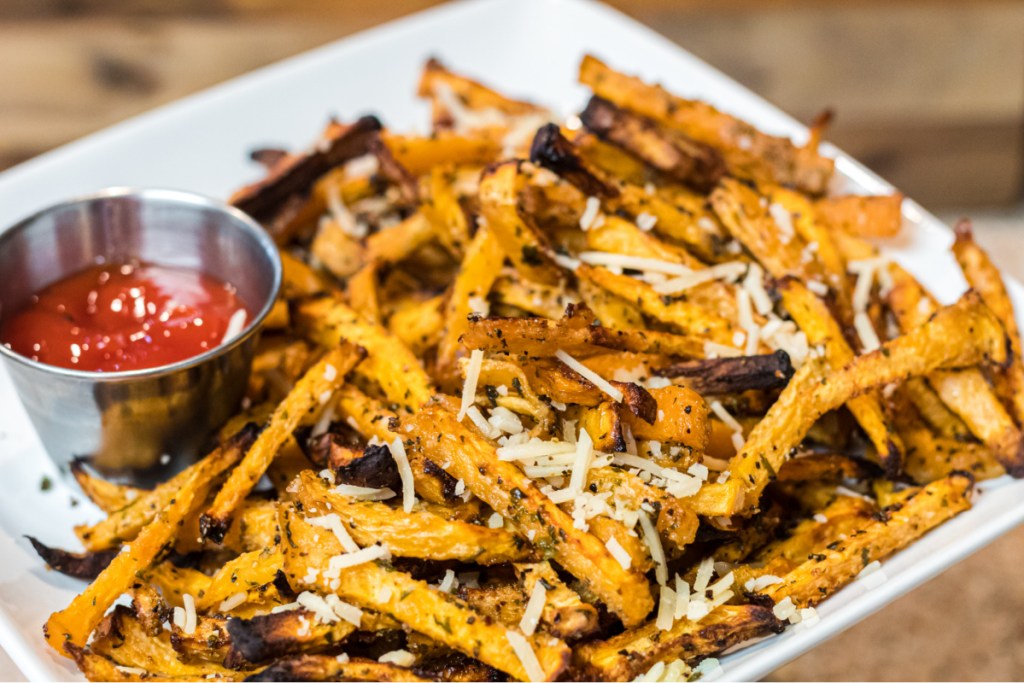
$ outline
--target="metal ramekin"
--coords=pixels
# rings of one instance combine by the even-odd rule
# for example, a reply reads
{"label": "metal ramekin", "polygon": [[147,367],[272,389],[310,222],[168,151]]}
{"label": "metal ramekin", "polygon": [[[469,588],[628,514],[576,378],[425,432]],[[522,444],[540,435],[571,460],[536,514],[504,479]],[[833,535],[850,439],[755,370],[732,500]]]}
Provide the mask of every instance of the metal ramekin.
{"label": "metal ramekin", "polygon": [[240,335],[200,355],[173,364],[149,369],[115,372],[87,372],[48,365],[28,359],[0,344],[0,355],[47,452],[65,474],[72,458],[83,457],[102,474],[125,482],[147,483],[164,478],[190,461],[209,444],[211,433],[236,411],[245,390],[258,331],[281,287],[281,265],[277,248],[262,228],[246,214],[215,200],[185,192],[155,189],[114,188],[54,205],[23,220],[0,234],[0,318],[18,311],[39,289],[96,263],[136,260],[162,265],[197,269],[232,285],[253,315]]}

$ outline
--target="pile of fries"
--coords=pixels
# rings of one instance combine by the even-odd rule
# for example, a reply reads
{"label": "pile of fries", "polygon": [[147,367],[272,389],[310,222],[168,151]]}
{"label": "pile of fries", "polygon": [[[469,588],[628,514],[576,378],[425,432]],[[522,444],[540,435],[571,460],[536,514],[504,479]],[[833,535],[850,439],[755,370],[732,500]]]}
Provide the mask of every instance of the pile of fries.
{"label": "pile of fries", "polygon": [[830,196],[833,162],[817,152],[823,123],[801,147],[715,109],[614,70],[588,55],[579,76],[594,94],[582,113],[559,126],[545,108],[505,96],[429,61],[418,90],[432,105],[432,135],[404,137],[372,118],[331,124],[309,153],[259,150],[266,178],[237,192],[232,201],[260,221],[280,245],[286,283],[260,340],[243,412],[226,424],[210,454],[152,491],[107,483],[82,465],[73,474],[107,519],[76,529],[84,554],[35,545],[49,566],[92,583],[44,626],[47,640],[93,680],[678,680],[713,673],[718,652],[789,627],[813,627],[818,603],[851,581],[884,581],[878,562],[969,507],[976,480],[1023,473],[1024,371],[1012,307],[999,274],[962,224],[953,249],[972,290],[945,308],[868,240],[899,232],[901,196]]}

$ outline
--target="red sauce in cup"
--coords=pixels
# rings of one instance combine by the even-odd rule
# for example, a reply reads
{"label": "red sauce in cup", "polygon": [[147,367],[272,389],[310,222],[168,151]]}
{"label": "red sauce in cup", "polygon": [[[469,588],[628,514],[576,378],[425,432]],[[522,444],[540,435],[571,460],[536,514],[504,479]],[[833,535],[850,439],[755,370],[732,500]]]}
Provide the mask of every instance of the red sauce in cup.
{"label": "red sauce in cup", "polygon": [[42,363],[85,371],[108,372],[151,368],[173,363],[199,355],[219,345],[230,328],[233,335],[241,331],[249,315],[232,286],[208,275],[192,270],[140,263],[93,266],[50,285],[35,295],[25,307],[0,321],[0,341],[17,353]]}

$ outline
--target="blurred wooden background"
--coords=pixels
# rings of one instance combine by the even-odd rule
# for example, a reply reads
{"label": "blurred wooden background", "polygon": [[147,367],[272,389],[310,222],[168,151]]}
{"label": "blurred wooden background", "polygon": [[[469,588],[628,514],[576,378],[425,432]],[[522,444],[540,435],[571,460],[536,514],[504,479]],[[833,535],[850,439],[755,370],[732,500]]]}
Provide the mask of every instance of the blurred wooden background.
{"label": "blurred wooden background", "polygon": [[[1024,174],[1024,4],[1018,1],[886,0],[774,0],[612,0],[612,4],[655,28],[805,122],[826,106],[838,113],[832,140],[928,206],[1005,205],[1021,197]],[[230,77],[387,20],[437,3],[429,0],[0,0],[0,169],[73,139]]]}

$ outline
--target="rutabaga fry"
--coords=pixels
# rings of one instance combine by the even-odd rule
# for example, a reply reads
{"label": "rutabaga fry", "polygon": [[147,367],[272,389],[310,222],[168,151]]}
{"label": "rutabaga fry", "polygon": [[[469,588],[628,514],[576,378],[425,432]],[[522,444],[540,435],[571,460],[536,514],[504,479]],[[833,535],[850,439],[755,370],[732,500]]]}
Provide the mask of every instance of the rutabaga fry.
{"label": "rutabaga fry", "polygon": [[365,546],[378,542],[386,544],[393,555],[439,561],[456,560],[487,565],[528,560],[532,552],[524,542],[502,528],[496,529],[464,522],[447,520],[429,512],[416,510],[407,513],[378,502],[354,500],[328,488],[326,482],[308,469],[300,475],[295,496],[307,515],[337,515],[341,524],[356,543]]}
{"label": "rutabaga fry", "polygon": [[482,177],[479,191],[481,216],[503,251],[525,278],[543,284],[556,284],[562,279],[559,271],[552,261],[552,250],[545,237],[536,227],[530,224],[520,212],[520,199],[525,181],[520,162],[511,160],[485,170]]}
{"label": "rutabaga fry", "polygon": [[[928,383],[950,410],[959,416],[971,432],[991,450],[1010,474],[1016,477],[1024,476],[1024,436],[979,370],[974,368],[966,368],[955,371],[940,370],[927,375]],[[907,272],[897,265],[889,265],[889,271],[894,283],[888,294],[888,303],[901,329],[905,334],[923,324],[938,306],[933,297]],[[1008,350],[1012,355],[1012,341],[1007,341]]]}
{"label": "rutabaga fry", "polygon": [[257,436],[258,428],[250,422],[207,457],[150,491],[143,491],[126,505],[109,514],[107,518],[93,525],[83,525],[75,528],[75,532],[87,551],[96,552],[119,547],[124,543],[133,539],[166,508],[174,501],[182,487],[195,476],[199,470],[209,470],[211,459],[217,462],[216,471],[220,474],[235,463]]}
{"label": "rutabaga fry", "polygon": [[[341,416],[352,421],[356,429],[367,439],[375,438],[380,442],[390,442],[395,437],[391,431],[392,426],[398,424],[398,415],[386,407],[383,403],[368,396],[357,388],[347,385],[339,389],[337,406]],[[409,453],[408,457],[414,480],[416,493],[425,500],[436,504],[451,505],[457,498],[455,493],[456,481],[443,470],[416,453]]]}
{"label": "rutabaga fry", "polygon": [[674,96],[659,86],[646,84],[637,78],[616,72],[591,55],[585,55],[580,67],[579,81],[590,87],[597,96],[607,99],[622,107],[646,116],[695,139],[715,147],[722,153],[731,174],[759,181],[771,181],[781,185],[793,185],[812,195],[823,194],[834,169],[833,161],[819,155],[815,149],[795,146],[790,140],[765,134],[747,123],[720,111],[706,103]]}
{"label": "rutabaga fry", "polygon": [[970,223],[962,222],[956,226],[956,238],[952,250],[970,286],[981,295],[982,299],[1003,323],[1007,331],[1012,353],[1010,362],[999,376],[997,386],[1018,426],[1024,426],[1024,365],[1022,345],[1013,305],[1001,275],[984,250],[974,241]]}
{"label": "rutabaga fry", "polygon": [[390,400],[409,409],[415,409],[432,395],[431,381],[416,356],[396,338],[385,329],[362,318],[337,298],[327,297],[306,302],[299,306],[296,317],[298,326],[308,337],[327,348],[334,348],[344,339],[367,350],[367,357],[360,365],[361,371],[380,382],[382,388]]}
{"label": "rutabaga fry", "polygon": [[[855,354],[845,339],[839,324],[832,316],[827,306],[800,281],[792,278],[786,278],[780,283],[783,305],[807,336],[809,345],[823,347],[826,359],[832,369],[839,369],[854,360]],[[875,449],[876,456],[890,477],[896,477],[901,471],[904,447],[900,436],[894,429],[877,394],[867,393],[850,400],[847,406],[867,435]]]}
{"label": "rutabaga fry", "polygon": [[444,329],[439,343],[436,364],[436,375],[453,377],[457,370],[456,364],[463,351],[460,339],[469,327],[469,316],[488,307],[487,297],[500,272],[504,257],[501,245],[490,228],[485,226],[479,229],[466,249],[466,254],[444,309]]}
{"label": "rutabaga fry", "polygon": [[887,195],[872,195],[868,196],[844,195],[819,199],[815,204],[818,215],[833,229],[839,229],[860,237],[877,238],[895,237],[902,228],[902,208],[903,196],[900,192]]}
{"label": "rutabaga fry", "polygon": [[[487,621],[460,599],[439,590],[402,572],[390,569],[371,561],[347,567],[332,578],[329,569],[331,559],[342,554],[342,547],[332,534],[308,523],[296,511],[283,506],[281,523],[284,533],[285,569],[289,584],[297,589],[312,590],[324,595],[334,594],[361,607],[388,615],[418,632],[522,680],[530,680],[527,671],[512,645],[517,636],[523,638],[522,634]],[[536,635],[525,637],[537,660],[544,680],[554,680],[568,663],[569,649],[562,641],[546,636]]]}
{"label": "rutabaga fry", "polygon": [[973,477],[962,473],[956,473],[925,486],[893,508],[884,511],[884,519],[867,524],[857,533],[852,533],[834,547],[822,547],[809,559],[783,577],[784,581],[768,587],[762,591],[778,603],[788,597],[799,607],[814,606],[852,580],[867,566],[873,562],[884,559],[948,519],[971,507],[970,495],[973,487]]}
{"label": "rutabaga fry", "polygon": [[300,423],[329,400],[334,391],[343,383],[348,372],[367,355],[363,348],[346,343],[328,352],[319,362],[312,366],[275,411],[269,423],[259,436],[200,519],[200,531],[203,537],[218,542],[223,539],[232,522],[236,511],[267,470],[281,447]]}
{"label": "rutabaga fry", "polygon": [[252,441],[252,431],[246,430],[225,447],[217,449],[193,467],[185,470],[186,476],[177,480],[177,485],[170,500],[157,510],[153,518],[143,526],[136,537],[111,562],[89,586],[73,600],[68,607],[51,615],[43,629],[47,641],[60,655],[70,656],[64,649],[65,642],[82,648],[113,602],[129,588],[139,575],[151,566],[170,545],[184,520],[202,506],[210,490],[218,484],[224,472],[235,464]]}
{"label": "rutabaga fry", "polygon": [[672,179],[692,186],[700,191],[709,191],[725,173],[724,161],[713,147],[696,141],[679,132],[660,128],[656,122],[620,108],[610,102],[599,97],[592,97],[580,116],[583,125],[598,136],[623,148]]}
{"label": "rutabaga fry", "polygon": [[721,605],[700,621],[695,622],[685,618],[676,620],[668,631],[663,631],[652,621],[603,641],[593,641],[580,646],[574,652],[574,662],[585,674],[585,678],[592,680],[621,681],[632,680],[646,672],[657,662],[681,659],[691,664],[703,657],[750,639],[783,631],[783,626],[770,609],[756,605]]}
{"label": "rutabaga fry", "polygon": [[647,582],[642,576],[623,568],[599,540],[575,527],[572,519],[543,494],[514,464],[499,460],[492,445],[457,421],[455,415],[440,405],[431,404],[412,416],[403,417],[399,433],[407,443],[407,450],[420,452],[439,464],[447,464],[447,472],[464,481],[466,488],[513,524],[520,534],[533,536],[534,544],[582,582],[628,625],[636,625],[650,612],[653,602]]}
{"label": "rutabaga fry", "polygon": [[[757,424],[746,440],[742,449],[730,460],[731,481],[741,481],[745,491],[736,508],[719,511],[722,515],[745,514],[755,509],[765,486],[771,481],[810,428],[822,415],[873,388],[931,372],[936,369],[969,366],[981,363],[1004,363],[1007,359],[1007,347],[1002,326],[976,294],[968,293],[956,303],[940,311],[924,325],[886,343],[876,351],[860,356],[839,370],[826,373],[822,362],[809,362],[801,368],[762,421]],[[700,491],[705,495],[723,484],[709,484]]]}

